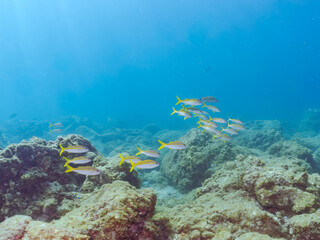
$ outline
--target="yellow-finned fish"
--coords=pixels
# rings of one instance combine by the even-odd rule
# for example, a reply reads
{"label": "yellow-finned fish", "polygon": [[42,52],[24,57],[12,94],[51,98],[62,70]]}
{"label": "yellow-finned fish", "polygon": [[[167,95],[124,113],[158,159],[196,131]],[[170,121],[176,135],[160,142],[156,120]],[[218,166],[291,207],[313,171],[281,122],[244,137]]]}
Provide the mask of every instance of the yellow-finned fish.
{"label": "yellow-finned fish", "polygon": [[66,161],[65,165],[63,166],[66,167],[69,163],[80,164],[84,164],[92,161],[93,160],[89,158],[84,156],[79,156],[81,157],[76,157],[72,159],[69,159],[65,157],[63,157]]}
{"label": "yellow-finned fish", "polygon": [[245,127],[243,125],[239,124],[229,124],[228,122],[228,128],[231,128],[237,130],[245,130]]}
{"label": "yellow-finned fish", "polygon": [[232,119],[229,117],[228,121],[231,121],[235,123],[243,125],[243,122],[237,119]]}
{"label": "yellow-finned fish", "polygon": [[193,117],[192,116],[190,112],[185,110],[178,110],[177,112],[173,106],[173,112],[170,114],[173,115],[174,113],[178,113],[176,114],[180,115],[184,117],[184,119],[189,118]]}
{"label": "yellow-finned fish", "polygon": [[135,167],[139,169],[151,169],[159,166],[159,163],[153,160],[148,160],[140,161],[136,163],[134,163],[134,162],[130,160],[132,166],[130,170],[131,173]]}
{"label": "yellow-finned fish", "polygon": [[221,127],[222,131],[220,132],[225,132],[230,134],[233,135],[238,135],[238,132],[236,130],[229,128],[225,128],[225,129]]}
{"label": "yellow-finned fish", "polygon": [[140,154],[143,154],[147,156],[157,158],[155,157],[160,157],[160,153],[154,150],[141,150],[138,146],[137,148],[139,152],[136,154],[136,156]]}
{"label": "yellow-finned fish", "polygon": [[218,128],[217,124],[216,124],[213,122],[209,120],[205,121],[207,120],[201,120],[196,123],[200,124],[198,123],[203,123],[205,125],[209,125],[213,127],[214,128]]}
{"label": "yellow-finned fish", "polygon": [[49,129],[49,133],[56,132],[62,132],[64,130],[60,129]]}
{"label": "yellow-finned fish", "polygon": [[207,105],[204,103],[202,107],[206,107],[211,110],[215,112],[220,112],[220,110],[216,107],[211,105]]}
{"label": "yellow-finned fish", "polygon": [[203,102],[218,102],[218,99],[214,97],[210,96],[206,97],[202,97],[200,100]]}
{"label": "yellow-finned fish", "polygon": [[179,101],[175,104],[178,105],[179,103],[183,103],[187,105],[197,106],[198,105],[202,105],[202,102],[198,99],[186,99],[182,100],[177,96],[176,96],[178,100]]}
{"label": "yellow-finned fish", "polygon": [[193,116],[199,117],[199,120],[203,120],[208,121],[210,116],[209,117],[205,115],[201,114],[203,115],[196,114]]}
{"label": "yellow-finned fish", "polygon": [[229,136],[225,134],[221,134],[223,135],[215,135],[214,134],[213,139],[217,138],[221,140],[228,141],[232,140],[233,139]]}
{"label": "yellow-finned fish", "polygon": [[59,122],[57,123],[53,123],[53,124],[49,122],[49,128],[54,127],[63,127],[63,124]]}
{"label": "yellow-finned fish", "polygon": [[204,111],[201,110],[197,108],[193,107],[188,107],[186,108],[189,112],[197,114],[204,114]]}
{"label": "yellow-finned fish", "polygon": [[90,166],[83,166],[75,168],[71,167],[68,165],[65,166],[68,168],[65,172],[67,173],[70,172],[75,172],[79,174],[86,175],[99,175],[101,172],[97,169]]}
{"label": "yellow-finned fish", "polygon": [[200,128],[200,127],[204,129],[204,132],[206,130],[210,132],[214,132],[215,128],[211,127],[213,126],[207,125],[201,125],[201,123],[197,123],[200,125],[196,128]]}
{"label": "yellow-finned fish", "polygon": [[119,153],[119,155],[121,159],[120,163],[119,164],[119,165],[123,165],[122,164],[124,161],[129,163],[131,159],[134,163],[136,163],[140,161],[142,160],[138,157],[134,156],[130,156],[124,157]]}
{"label": "yellow-finned fish", "polygon": [[179,150],[184,149],[186,148],[185,144],[181,143],[183,142],[175,141],[171,142],[167,143],[167,144],[159,140],[157,141],[162,145],[157,149],[159,150],[165,147],[170,148],[168,149],[172,149]]}
{"label": "yellow-finned fish", "polygon": [[61,144],[60,145],[61,148],[60,157],[64,151],[71,153],[84,153],[89,151],[89,149],[87,147],[78,145],[72,146],[66,147],[68,148],[63,148]]}
{"label": "yellow-finned fish", "polygon": [[226,123],[227,121],[221,118],[211,118],[210,116],[210,120],[217,123]]}

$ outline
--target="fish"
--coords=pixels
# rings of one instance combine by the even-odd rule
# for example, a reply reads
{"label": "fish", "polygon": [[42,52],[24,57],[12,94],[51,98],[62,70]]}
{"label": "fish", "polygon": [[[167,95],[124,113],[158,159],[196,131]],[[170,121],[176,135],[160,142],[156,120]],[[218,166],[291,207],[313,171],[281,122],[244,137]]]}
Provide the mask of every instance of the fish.
{"label": "fish", "polygon": [[198,123],[203,123],[205,125],[209,125],[213,127],[214,128],[218,128],[217,124],[216,124],[213,122],[209,120],[201,120],[196,123],[200,124]]}
{"label": "fish", "polygon": [[196,128],[200,128],[200,127],[204,129],[204,132],[206,130],[210,132],[214,132],[215,129],[211,126],[209,125],[201,125],[199,122],[199,126]]}
{"label": "fish", "polygon": [[84,153],[89,151],[89,149],[87,147],[78,145],[72,146],[66,147],[68,148],[63,148],[61,144],[60,145],[61,148],[60,157],[64,151],[71,153]]}
{"label": "fish", "polygon": [[193,107],[188,107],[186,108],[189,112],[197,114],[202,114],[205,112],[197,108]]}
{"label": "fish", "polygon": [[184,119],[191,118],[192,118],[192,116],[190,112],[189,111],[181,110],[176,111],[174,107],[173,108],[173,112],[171,114],[172,116],[175,112],[176,113],[179,115],[184,116]]}
{"label": "fish", "polygon": [[196,117],[199,117],[200,120],[205,120],[206,121],[210,120],[208,116],[204,115],[195,114]]}
{"label": "fish", "polygon": [[221,127],[222,131],[220,132],[225,132],[230,134],[233,135],[238,135],[238,132],[236,130],[229,128],[225,128],[225,129]]}
{"label": "fish", "polygon": [[217,138],[225,141],[229,141],[233,139],[229,136],[225,134],[221,134],[223,135],[214,135],[212,139],[213,139]]}
{"label": "fish", "polygon": [[124,161],[129,163],[131,159],[134,163],[136,163],[140,161],[142,160],[138,157],[134,156],[130,156],[124,157],[119,153],[119,155],[121,159],[120,164],[119,162],[119,166],[122,165],[122,164]]}
{"label": "fish", "polygon": [[150,157],[156,157],[154,158],[159,157],[160,157],[160,153],[154,150],[141,150],[138,146],[137,148],[139,152],[136,154],[136,156],[140,154],[143,154]]}
{"label": "fish", "polygon": [[49,133],[56,132],[62,132],[64,130],[60,129],[49,129]]}
{"label": "fish", "polygon": [[54,127],[63,127],[63,124],[59,122],[57,123],[52,124],[52,123],[49,122],[49,128]]}
{"label": "fish", "polygon": [[229,117],[228,121],[231,121],[235,123],[243,125],[243,122],[237,119],[232,119]]}
{"label": "fish", "polygon": [[187,105],[197,106],[198,105],[202,105],[202,102],[198,99],[186,99],[182,100],[177,96],[176,96],[178,100],[179,101],[175,104],[178,105],[179,103],[183,103]]}
{"label": "fish", "polygon": [[210,120],[217,123],[226,123],[227,121],[221,118],[211,118],[210,116]]}
{"label": "fish", "polygon": [[231,128],[237,130],[245,130],[245,127],[239,124],[229,124],[228,122],[228,128]]}
{"label": "fish", "polygon": [[101,172],[97,169],[90,166],[82,166],[75,168],[71,167],[68,165],[65,166],[68,168],[65,172],[67,173],[70,172],[75,172],[79,174],[86,175],[99,175]]}
{"label": "fish", "polygon": [[210,96],[206,97],[204,97],[200,98],[200,101],[205,102],[218,102],[218,99],[214,97]]}
{"label": "fish", "polygon": [[81,157],[76,157],[72,159],[69,159],[65,157],[63,157],[66,161],[65,165],[63,166],[65,167],[70,163],[78,164],[82,164],[87,163],[92,161],[93,160],[89,158],[84,156],[79,156]]}
{"label": "fish", "polygon": [[211,110],[215,112],[220,112],[220,110],[216,107],[211,105],[207,105],[204,103],[205,104],[201,107],[206,107]]}
{"label": "fish", "polygon": [[16,117],[17,117],[17,113],[14,113],[10,115],[9,118],[12,119]]}
{"label": "fish", "polygon": [[184,149],[186,148],[185,144],[181,143],[183,142],[175,141],[171,142],[167,143],[167,144],[159,140],[157,141],[162,145],[157,149],[159,150],[165,147],[170,148],[168,149],[172,149],[179,150]]}
{"label": "fish", "polygon": [[151,169],[159,166],[159,163],[153,160],[146,160],[140,161],[136,163],[134,163],[134,162],[130,160],[130,162],[132,166],[130,170],[131,173],[135,167],[139,169]]}

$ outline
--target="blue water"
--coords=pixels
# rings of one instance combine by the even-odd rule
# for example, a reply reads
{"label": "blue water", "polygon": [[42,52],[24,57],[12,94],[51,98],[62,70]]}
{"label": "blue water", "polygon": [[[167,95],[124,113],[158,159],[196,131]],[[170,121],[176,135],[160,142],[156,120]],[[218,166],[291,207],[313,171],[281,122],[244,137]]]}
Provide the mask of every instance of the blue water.
{"label": "blue water", "polygon": [[109,119],[121,120],[132,126],[142,126],[149,123],[155,123],[167,127],[180,127],[187,123],[176,116],[170,116],[177,95],[183,98],[201,97],[211,95],[220,99],[217,105],[221,110],[221,117],[232,117],[246,120],[261,119],[299,120],[308,108],[320,108],[320,2],[309,0],[276,1],[228,0],[119,0],[115,1],[97,0],[79,0],[75,1],[59,0],[38,1],[0,0],[0,121],[7,121],[13,112],[21,120],[55,120],[62,116],[75,115],[103,122]]}

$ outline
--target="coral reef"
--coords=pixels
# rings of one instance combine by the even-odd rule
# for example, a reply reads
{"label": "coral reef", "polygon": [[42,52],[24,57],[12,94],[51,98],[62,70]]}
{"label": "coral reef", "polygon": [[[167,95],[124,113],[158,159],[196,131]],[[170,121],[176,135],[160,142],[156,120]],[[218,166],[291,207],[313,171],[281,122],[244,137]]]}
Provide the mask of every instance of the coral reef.
{"label": "coral reef", "polygon": [[159,229],[151,219],[153,215],[156,201],[156,196],[151,189],[138,190],[126,182],[120,181],[116,181],[111,184],[104,185],[97,191],[81,202],[80,206],[68,213],[60,219],[52,223],[57,226],[65,226],[89,237],[93,240],[112,239],[116,240],[127,239],[135,240],[136,239],[142,239],[146,240],[156,239]]}
{"label": "coral reef", "polygon": [[[117,179],[127,180],[139,187],[139,181],[134,173],[129,173],[129,166],[124,165],[121,169],[114,161],[102,166],[107,160],[97,157],[98,153],[94,146],[86,139],[78,135],[70,135],[66,138],[58,137],[56,141],[46,141],[35,137],[28,141],[23,141],[19,144],[11,144],[0,152],[0,221],[7,217],[19,214],[24,214],[30,216],[34,219],[48,221],[58,218],[63,215],[74,207],[75,197],[75,189],[80,188],[85,180],[85,192],[93,191],[94,187],[89,187],[93,181],[99,186],[105,183],[109,183]],[[65,173],[64,165],[65,161],[60,156],[60,150],[59,143],[64,146],[77,145],[87,146],[90,151],[86,155],[94,159],[93,164],[101,167],[102,174],[98,176],[88,176],[87,181],[85,176],[73,173]],[[70,159],[78,154],[70,155]],[[67,157],[69,153],[64,153]]]}
{"label": "coral reef", "polygon": [[231,142],[225,142],[219,140],[211,141],[212,135],[204,133],[197,129],[191,129],[188,133],[178,140],[186,144],[187,148],[180,151],[171,151],[163,157],[161,168],[163,175],[168,178],[169,182],[180,190],[185,192],[193,189],[201,185],[202,181],[210,176],[214,168],[218,165],[226,161],[233,160],[238,153],[250,153],[249,150],[242,147],[236,146]]}
{"label": "coral reef", "polygon": [[52,224],[38,221],[33,221],[31,217],[20,215],[16,215],[6,220],[0,224],[0,240],[32,240],[55,239],[81,240],[88,240],[90,237],[79,234],[73,230],[67,229],[64,227],[58,227]]}
{"label": "coral reef", "polygon": [[299,130],[302,131],[308,131],[312,132],[317,133],[320,131],[320,109],[310,109],[306,111],[300,123]]}
{"label": "coral reef", "polygon": [[[197,190],[197,194],[193,200],[177,205],[172,208],[160,207],[157,211],[154,219],[164,224],[162,229],[171,233],[172,239],[275,239],[304,239],[300,236],[318,236],[319,228],[315,227],[318,223],[316,219],[320,205],[320,176],[316,174],[309,175],[306,171],[308,165],[305,161],[295,158],[280,158],[262,159],[252,156],[247,156],[240,154],[235,161],[225,162],[211,177],[204,181],[203,186]],[[253,238],[260,235],[262,238]],[[318,239],[316,238],[304,238],[308,239]]]}
{"label": "coral reef", "polygon": [[281,124],[279,121],[271,121],[265,120],[267,121],[253,121],[246,123],[247,130],[238,135],[234,140],[237,144],[251,148],[254,148],[265,151],[268,148],[274,143],[279,142],[283,140]]}

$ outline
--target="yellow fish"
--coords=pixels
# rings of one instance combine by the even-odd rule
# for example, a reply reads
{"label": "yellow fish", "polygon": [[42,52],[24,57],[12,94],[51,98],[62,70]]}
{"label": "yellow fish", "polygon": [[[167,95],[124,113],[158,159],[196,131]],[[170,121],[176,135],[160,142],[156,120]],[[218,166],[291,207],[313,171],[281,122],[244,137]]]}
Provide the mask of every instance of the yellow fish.
{"label": "yellow fish", "polygon": [[83,166],[76,168],[70,167],[68,164],[67,167],[68,169],[64,172],[68,173],[66,172],[75,172],[79,174],[88,175],[99,175],[101,172],[97,169],[90,166]]}
{"label": "yellow fish", "polygon": [[226,141],[232,140],[233,139],[229,136],[225,134],[221,134],[223,135],[214,135],[213,138],[214,140],[216,138]]}
{"label": "yellow fish", "polygon": [[228,122],[228,128],[231,128],[237,130],[245,130],[245,127],[239,124],[229,124]]}
{"label": "yellow fish", "polygon": [[227,121],[221,118],[211,118],[210,116],[210,120],[217,123],[226,123]]}
{"label": "yellow fish", "polygon": [[119,164],[119,165],[123,165],[121,164],[125,161],[126,162],[130,162],[130,160],[131,160],[136,163],[137,162],[141,161],[141,159],[135,156],[131,156],[123,157],[119,152],[119,155],[121,159],[120,163]]}
{"label": "yellow fish", "polygon": [[171,114],[172,116],[175,112],[176,113],[179,115],[184,116],[184,119],[189,118],[193,117],[192,116],[190,112],[185,110],[178,110],[177,112],[173,106],[173,112]]}
{"label": "yellow fish", "polygon": [[196,123],[200,124],[198,123],[203,123],[205,125],[209,125],[213,127],[214,128],[218,128],[217,124],[216,124],[213,122],[209,120],[205,121],[207,120],[201,120]]}
{"label": "yellow fish", "polygon": [[180,103],[183,103],[187,105],[197,106],[198,105],[202,105],[202,102],[198,99],[186,99],[182,100],[177,96],[176,96],[178,100],[178,103],[177,101],[176,105]]}
{"label": "yellow fish", "polygon": [[72,146],[66,147],[68,148],[63,148],[61,144],[60,145],[61,148],[60,157],[64,151],[71,153],[84,153],[89,151],[89,149],[87,147],[78,145]]}
{"label": "yellow fish", "polygon": [[62,132],[64,130],[60,129],[49,129],[49,133],[56,132]]}
{"label": "yellow fish", "polygon": [[215,112],[220,112],[220,110],[216,107],[211,105],[207,105],[204,103],[202,107],[206,107],[211,110]]}
{"label": "yellow fish", "polygon": [[49,122],[49,128],[54,127],[63,127],[63,124],[59,122],[60,123],[55,123],[53,124]]}
{"label": "yellow fish", "polygon": [[167,143],[167,144],[159,140],[157,141],[162,145],[157,149],[159,150],[165,147],[169,148],[170,149],[174,149],[178,150],[187,148],[186,147],[185,144],[181,143],[183,142],[176,141]]}
{"label": "yellow fish", "polygon": [[130,161],[132,165],[131,169],[130,170],[131,173],[136,166],[139,169],[149,169],[154,168],[159,166],[159,163],[153,160],[148,160],[140,161],[136,163],[134,163],[134,162],[130,160]]}
{"label": "yellow fish", "polygon": [[160,157],[160,153],[154,150],[141,150],[138,146],[137,148],[139,152],[136,154],[136,156],[140,154],[143,154],[150,157],[156,157],[154,158],[159,157]]}
{"label": "yellow fish", "polygon": [[232,119],[229,117],[228,121],[231,121],[235,123],[243,125],[243,122],[237,119]]}
{"label": "yellow fish", "polygon": [[89,158],[84,156],[79,156],[81,157],[76,157],[72,159],[69,159],[65,157],[63,158],[67,161],[66,162],[64,166],[65,167],[70,163],[78,164],[82,164],[87,163],[92,161],[93,160]]}
{"label": "yellow fish", "polygon": [[214,97],[210,96],[206,97],[202,97],[200,100],[203,102],[218,102],[218,99]]}

